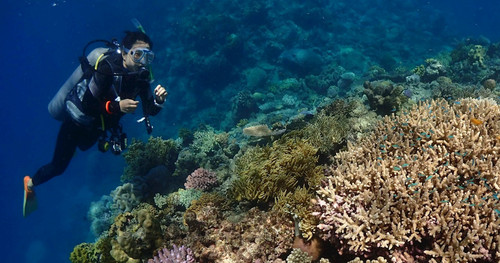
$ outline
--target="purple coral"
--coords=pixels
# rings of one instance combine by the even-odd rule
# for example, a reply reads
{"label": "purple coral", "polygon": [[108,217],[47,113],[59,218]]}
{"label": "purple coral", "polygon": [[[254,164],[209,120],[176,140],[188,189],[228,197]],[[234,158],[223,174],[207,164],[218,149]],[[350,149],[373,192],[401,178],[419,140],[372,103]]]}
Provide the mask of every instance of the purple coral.
{"label": "purple coral", "polygon": [[148,263],[195,263],[195,261],[193,253],[190,248],[187,248],[183,246],[179,247],[177,247],[174,243],[172,251],[167,249],[168,248],[164,248],[158,252],[158,255],[153,258],[148,260]]}
{"label": "purple coral", "polygon": [[202,168],[198,168],[192,173],[187,177],[185,185],[186,189],[195,189],[204,191],[209,190],[218,184],[216,175],[215,173]]}

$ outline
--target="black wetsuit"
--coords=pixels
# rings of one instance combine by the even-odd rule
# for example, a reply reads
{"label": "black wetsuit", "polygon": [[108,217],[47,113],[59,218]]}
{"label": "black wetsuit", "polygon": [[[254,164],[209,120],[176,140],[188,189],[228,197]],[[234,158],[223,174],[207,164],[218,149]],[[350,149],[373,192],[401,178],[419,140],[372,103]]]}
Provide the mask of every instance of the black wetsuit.
{"label": "black wetsuit", "polygon": [[[35,186],[43,183],[64,172],[69,164],[75,152],[77,147],[83,151],[87,150],[93,146],[97,141],[102,133],[101,115],[104,121],[105,130],[116,128],[119,124],[120,118],[125,114],[120,111],[119,102],[115,100],[118,96],[122,99],[134,99],[140,95],[143,111],[145,115],[155,115],[162,109],[155,102],[148,80],[139,79],[138,75],[133,74],[125,75],[129,72],[123,67],[121,54],[112,54],[99,62],[98,70],[94,75],[91,81],[82,101],[82,106],[85,113],[95,118],[94,123],[88,127],[82,126],[69,118],[63,121],[58,134],[57,141],[52,161],[38,169],[32,178],[32,181]],[[119,73],[124,75],[117,78],[111,73]]]}

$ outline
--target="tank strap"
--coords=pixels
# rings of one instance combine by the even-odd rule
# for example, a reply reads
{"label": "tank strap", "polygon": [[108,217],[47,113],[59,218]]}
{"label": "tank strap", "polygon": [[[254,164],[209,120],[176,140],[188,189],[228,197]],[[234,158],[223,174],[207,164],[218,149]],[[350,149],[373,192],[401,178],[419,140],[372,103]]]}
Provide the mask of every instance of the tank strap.
{"label": "tank strap", "polygon": [[94,69],[96,72],[98,68],[98,65],[101,59],[106,53],[101,54],[97,59],[94,67]]}

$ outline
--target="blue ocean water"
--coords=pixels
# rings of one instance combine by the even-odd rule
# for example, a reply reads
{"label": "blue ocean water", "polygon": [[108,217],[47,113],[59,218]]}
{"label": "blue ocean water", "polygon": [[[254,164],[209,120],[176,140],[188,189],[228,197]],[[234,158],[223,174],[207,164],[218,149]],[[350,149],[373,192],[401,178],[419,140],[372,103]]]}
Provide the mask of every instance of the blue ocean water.
{"label": "blue ocean water", "polygon": [[[94,238],[89,230],[89,223],[86,218],[89,205],[117,186],[125,164],[121,157],[108,154],[102,154],[95,149],[85,152],[78,152],[67,171],[61,176],[38,188],[39,210],[27,218],[22,218],[22,177],[26,174],[32,174],[42,165],[50,161],[59,125],[47,112],[47,103],[78,64],[77,57],[82,53],[82,48],[89,40],[121,38],[123,30],[133,30],[131,18],[137,18],[152,35],[168,34],[168,16],[181,13],[174,10],[184,8],[175,1],[111,1],[99,0],[77,1],[24,1],[4,0],[2,4],[0,30],[1,69],[0,78],[1,105],[0,116],[2,124],[0,137],[2,141],[0,160],[1,177],[0,222],[3,228],[0,248],[3,262],[69,262],[68,257],[74,246],[82,242],[92,242]],[[418,1],[422,15],[422,24],[426,21],[427,10],[438,10],[443,16],[435,21],[442,30],[434,32],[461,38],[482,36],[492,41],[499,41],[500,7],[496,1],[444,0],[440,1]],[[165,124],[154,133],[168,138],[176,135],[176,125],[167,117],[163,117]],[[127,119],[129,137],[145,138],[144,129]],[[155,42],[156,49],[168,48],[169,42],[160,39]],[[397,1],[390,1],[396,3],[389,6],[396,15],[399,11]],[[171,93],[183,91],[169,87]],[[175,110],[176,103],[172,103],[169,110]],[[190,2],[204,2],[200,0],[184,2],[185,6]]]}

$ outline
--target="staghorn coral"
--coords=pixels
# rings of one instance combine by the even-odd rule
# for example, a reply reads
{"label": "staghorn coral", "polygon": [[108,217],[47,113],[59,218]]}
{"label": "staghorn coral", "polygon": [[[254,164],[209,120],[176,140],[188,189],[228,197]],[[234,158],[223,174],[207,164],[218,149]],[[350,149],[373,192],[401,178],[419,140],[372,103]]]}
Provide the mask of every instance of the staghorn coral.
{"label": "staghorn coral", "polygon": [[318,149],[318,155],[324,159],[329,155],[336,152],[346,144],[344,142],[350,129],[349,124],[348,116],[339,114],[329,115],[325,110],[321,110],[304,128],[290,133],[285,136],[285,138],[296,137],[305,139],[314,147]]}
{"label": "staghorn coral", "polygon": [[121,178],[122,182],[130,182],[136,177],[141,177],[146,175],[151,169],[160,165],[164,165],[168,171],[173,172],[175,167],[174,164],[177,159],[179,152],[179,148],[173,140],[164,140],[159,137],[150,137],[146,143],[134,139],[127,152],[123,154],[125,160],[127,165]]}
{"label": "staghorn coral", "polygon": [[299,186],[313,186],[317,185],[323,176],[321,169],[317,164],[318,157],[316,155],[317,149],[304,140],[296,139],[292,139],[286,140],[281,140],[275,141],[271,147],[268,146],[251,148],[236,160],[236,169],[238,177],[233,184],[231,191],[232,195],[238,200],[246,200],[266,203],[274,199],[281,191],[290,192]]}
{"label": "staghorn coral", "polygon": [[500,209],[499,197],[500,189],[500,107],[492,100],[461,99],[450,104],[443,100],[421,103],[410,111],[396,116],[386,117],[370,136],[356,144],[349,144],[348,150],[336,155],[337,163],[331,167],[329,176],[320,190],[315,213],[321,222],[318,226],[324,239],[336,246],[341,254],[352,254],[369,258],[380,256],[406,259],[398,262],[469,262],[473,261],[496,262],[500,259]]}

